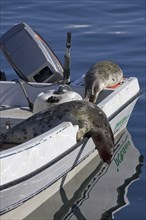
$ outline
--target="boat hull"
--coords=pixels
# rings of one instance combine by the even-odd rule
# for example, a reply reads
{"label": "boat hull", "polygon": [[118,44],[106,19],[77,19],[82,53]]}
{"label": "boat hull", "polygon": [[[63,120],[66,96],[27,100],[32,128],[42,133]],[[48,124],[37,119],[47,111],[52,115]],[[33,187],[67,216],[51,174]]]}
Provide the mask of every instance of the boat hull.
{"label": "boat hull", "polygon": [[[106,198],[107,204],[103,203],[100,196],[100,202],[96,204],[96,210],[98,208],[98,215],[100,215],[114,207],[112,210],[116,212],[128,204],[127,191],[130,184],[137,179],[139,174],[134,173],[139,170],[137,167],[140,166],[140,153],[134,145],[131,138],[129,132],[124,130],[121,134],[117,136],[116,141],[116,149],[113,158],[112,163],[108,165],[102,162],[98,163],[99,161],[99,156],[96,150],[92,153],[71,170],[67,173],[66,173],[52,184],[41,191],[41,192],[33,194],[31,198],[26,198],[25,202],[21,201],[18,207],[13,206],[13,209],[9,211],[1,216],[1,220],[13,219],[13,220],[46,219],[57,219],[63,217],[67,219],[74,219],[74,212],[72,206],[79,204],[81,211],[87,214],[84,215],[88,217],[88,213],[86,213],[86,203],[90,203],[90,200],[95,197],[98,202],[98,196],[99,195],[95,194],[94,188],[96,189],[96,193],[100,194],[100,183],[101,181],[103,186],[105,184],[104,188],[110,188],[110,193],[111,197],[106,196],[107,190],[102,196],[103,202],[105,198]],[[125,198],[125,204],[119,202],[116,198]],[[120,191],[116,191],[120,186],[124,194],[120,194]],[[112,181],[111,176],[118,181]],[[127,184],[124,184],[126,178],[128,179]],[[93,214],[97,216],[97,210]],[[107,198],[109,198],[110,202],[107,201]],[[134,157],[134,163],[132,162]],[[108,180],[109,184],[106,184]],[[104,207],[105,204],[106,210]]]}

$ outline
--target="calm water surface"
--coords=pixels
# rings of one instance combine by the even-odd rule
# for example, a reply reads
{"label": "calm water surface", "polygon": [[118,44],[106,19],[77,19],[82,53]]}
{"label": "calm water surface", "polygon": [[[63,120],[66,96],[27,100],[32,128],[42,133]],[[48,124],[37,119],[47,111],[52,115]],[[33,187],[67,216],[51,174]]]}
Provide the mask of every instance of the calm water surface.
{"label": "calm water surface", "polygon": [[[57,0],[52,1],[42,0],[43,1],[35,0],[23,1],[13,0],[1,0],[0,7],[1,12],[0,35],[1,35],[14,25],[21,22],[26,22],[38,32],[50,45],[62,63],[64,60],[66,32],[71,31],[72,35],[71,62],[71,73],[72,80],[76,79],[83,74],[96,62],[102,60],[111,60],[119,64],[123,70],[125,77],[133,76],[138,77],[142,93],[135,107],[128,125],[128,132],[132,135],[132,139],[139,153],[144,156],[144,160],[142,163],[141,172],[137,181],[134,181],[128,188],[126,194],[130,203],[118,211],[111,217],[105,217],[102,219],[131,220],[145,220],[146,218],[145,208],[146,202],[146,194],[145,185],[146,179],[145,170],[146,143],[145,139],[146,133],[145,126],[145,85],[146,81],[145,77],[146,73],[146,59],[145,55],[146,51],[145,32],[145,0],[135,0],[131,1],[123,0],[94,0],[77,1]],[[92,200],[89,195],[90,201],[85,209],[88,211],[88,215],[85,214],[76,219],[98,219],[98,214],[95,218],[93,214],[97,208],[95,198]],[[2,54],[0,54],[0,69],[8,73],[8,79],[18,78],[4,58]],[[97,195],[99,186],[102,193],[102,184],[97,187],[93,187]]]}

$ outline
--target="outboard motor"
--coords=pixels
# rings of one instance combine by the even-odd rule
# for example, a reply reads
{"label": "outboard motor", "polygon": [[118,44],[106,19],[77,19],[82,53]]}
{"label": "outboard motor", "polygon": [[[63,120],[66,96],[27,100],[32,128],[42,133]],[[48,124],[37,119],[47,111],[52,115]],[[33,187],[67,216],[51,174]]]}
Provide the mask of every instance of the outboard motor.
{"label": "outboard motor", "polygon": [[0,46],[5,56],[16,72],[21,79],[26,81],[33,82],[47,82],[52,83],[57,82],[63,80],[63,73],[64,69],[60,62],[54,53],[44,40],[40,36],[40,35],[33,30],[30,26],[25,23],[20,23],[13,27],[3,35],[0,39]]}
{"label": "outboard motor", "polygon": [[78,93],[71,90],[69,86],[65,85],[64,86],[60,86],[58,90],[57,91],[53,90],[50,90],[46,93],[41,92],[37,97],[34,103],[33,110],[33,114],[37,113],[38,112],[46,109],[54,105],[57,105],[62,103],[71,101],[76,100],[82,100],[82,98]]}

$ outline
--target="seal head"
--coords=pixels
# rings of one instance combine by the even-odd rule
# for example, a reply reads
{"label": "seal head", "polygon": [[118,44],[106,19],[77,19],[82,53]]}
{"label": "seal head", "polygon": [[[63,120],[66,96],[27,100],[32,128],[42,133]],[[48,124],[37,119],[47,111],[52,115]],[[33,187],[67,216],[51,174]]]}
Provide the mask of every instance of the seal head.
{"label": "seal head", "polygon": [[113,86],[123,81],[123,73],[120,67],[116,64],[112,62],[108,61],[100,61],[102,62],[98,62],[92,66],[89,70],[85,75],[84,79],[85,85],[85,94],[84,98],[87,102],[88,101],[95,103],[99,94],[104,88]]}

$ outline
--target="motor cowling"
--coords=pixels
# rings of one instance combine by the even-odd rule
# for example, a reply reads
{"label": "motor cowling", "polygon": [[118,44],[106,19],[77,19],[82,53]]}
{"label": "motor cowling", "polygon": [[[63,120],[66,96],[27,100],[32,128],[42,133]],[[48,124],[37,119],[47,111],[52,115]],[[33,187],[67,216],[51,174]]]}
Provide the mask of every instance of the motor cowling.
{"label": "motor cowling", "polygon": [[7,60],[21,79],[25,81],[41,83],[51,83],[58,82],[63,80],[63,67],[61,63],[55,54],[45,40],[35,31],[26,23],[19,23],[13,27],[0,37],[0,48]]}
{"label": "motor cowling", "polygon": [[50,90],[47,92],[46,93],[42,92],[39,94],[38,95],[34,103],[33,110],[33,114],[37,114],[36,113],[46,109],[54,105],[56,105],[67,102],[75,100],[82,100],[82,98],[78,93],[73,91],[69,91],[63,87],[60,87],[57,91],[53,90]]}

